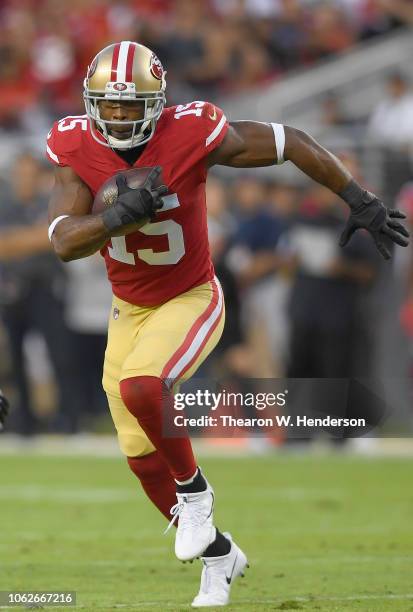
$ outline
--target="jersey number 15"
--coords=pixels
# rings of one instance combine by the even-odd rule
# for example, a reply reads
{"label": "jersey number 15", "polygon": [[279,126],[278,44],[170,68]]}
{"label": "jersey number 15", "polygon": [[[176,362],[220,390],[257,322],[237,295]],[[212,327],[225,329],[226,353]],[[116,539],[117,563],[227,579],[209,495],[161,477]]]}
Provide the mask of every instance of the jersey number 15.
{"label": "jersey number 15", "polygon": [[[139,229],[140,232],[148,236],[156,236],[167,235],[169,247],[167,251],[157,252],[150,248],[136,250],[138,258],[150,265],[173,265],[179,262],[185,254],[185,247],[182,226],[169,218],[168,220],[148,223]],[[112,237],[111,242],[112,246],[108,248],[109,255],[115,260],[125,264],[136,265],[135,254],[127,251],[125,236]],[[179,207],[180,205],[177,194],[171,194],[163,197],[164,206],[162,207],[161,212]]]}

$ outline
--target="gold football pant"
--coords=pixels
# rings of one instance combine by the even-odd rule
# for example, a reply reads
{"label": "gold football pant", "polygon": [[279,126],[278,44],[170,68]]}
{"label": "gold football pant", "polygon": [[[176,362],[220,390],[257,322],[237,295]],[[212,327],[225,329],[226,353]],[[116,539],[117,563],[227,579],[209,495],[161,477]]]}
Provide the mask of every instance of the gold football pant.
{"label": "gold football pant", "polygon": [[219,341],[224,327],[225,313],[223,294],[218,279],[194,288],[178,296],[159,306],[151,307],[135,306],[114,296],[108,332],[108,343],[106,351],[103,378],[103,386],[108,398],[111,413],[116,429],[121,450],[126,456],[135,457],[153,452],[155,449],[133,415],[129,412],[121,398],[119,384],[123,379],[140,376],[153,376],[167,379],[174,388],[192,376]]}

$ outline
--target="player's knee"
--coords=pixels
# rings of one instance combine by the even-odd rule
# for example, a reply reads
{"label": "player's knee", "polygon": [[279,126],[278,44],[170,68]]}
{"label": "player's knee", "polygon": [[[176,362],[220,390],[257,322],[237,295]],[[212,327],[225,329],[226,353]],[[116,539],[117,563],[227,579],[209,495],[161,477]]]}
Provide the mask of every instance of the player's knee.
{"label": "player's knee", "polygon": [[161,409],[162,405],[162,400],[166,390],[164,383],[160,378],[153,376],[139,376],[125,379],[120,382],[120,391],[122,399],[128,410],[139,420],[148,416]]}
{"label": "player's knee", "polygon": [[129,456],[127,458],[128,464],[132,472],[141,480],[147,483],[153,482],[154,484],[159,482],[161,478],[166,477],[170,479],[171,477],[168,467],[158,450],[153,451],[148,454],[133,457]]}

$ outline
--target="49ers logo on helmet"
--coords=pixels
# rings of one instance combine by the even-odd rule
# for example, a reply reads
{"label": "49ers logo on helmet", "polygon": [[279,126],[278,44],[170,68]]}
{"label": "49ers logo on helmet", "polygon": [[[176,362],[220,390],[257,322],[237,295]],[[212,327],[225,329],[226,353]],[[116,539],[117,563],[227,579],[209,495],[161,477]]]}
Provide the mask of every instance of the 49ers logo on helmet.
{"label": "49ers logo on helmet", "polygon": [[150,62],[150,70],[152,75],[158,80],[162,80],[164,70],[162,65],[158,57],[154,54],[152,54]]}
{"label": "49ers logo on helmet", "polygon": [[127,89],[127,85],[126,84],[121,82],[118,82],[113,85],[113,89],[114,89],[117,91],[124,91]]}

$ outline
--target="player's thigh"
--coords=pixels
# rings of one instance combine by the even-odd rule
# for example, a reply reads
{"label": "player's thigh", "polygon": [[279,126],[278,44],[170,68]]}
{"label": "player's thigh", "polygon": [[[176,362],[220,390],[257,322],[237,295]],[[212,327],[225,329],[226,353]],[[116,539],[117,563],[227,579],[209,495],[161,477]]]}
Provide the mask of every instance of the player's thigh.
{"label": "player's thigh", "polygon": [[193,376],[198,369],[208,356],[214,349],[218,343],[222,335],[225,323],[225,309],[223,315],[220,319],[215,330],[211,335],[202,349],[196,357],[191,363],[188,368],[185,369],[178,379],[172,378],[174,392],[178,392],[180,384],[186,381]]}
{"label": "player's thigh", "polygon": [[109,320],[107,345],[105,353],[103,376],[103,387],[106,393],[112,396],[120,397],[119,385],[122,367],[128,355],[132,353],[141,329],[147,319],[150,315],[153,309],[147,308],[140,308],[126,302],[114,296]]}
{"label": "player's thigh", "polygon": [[111,415],[117,431],[119,445],[122,453],[129,457],[134,457],[146,455],[154,451],[154,447],[140,426],[137,420],[127,409],[119,394],[115,395],[107,394]]}
{"label": "player's thigh", "polygon": [[171,385],[186,379],[194,373],[218,342],[223,330],[225,314],[223,295],[218,281],[214,280],[178,296],[156,309],[146,321],[142,328],[134,348],[123,364],[121,379],[143,375],[160,377],[169,380]]}

